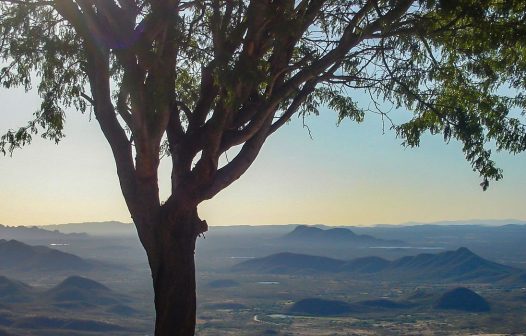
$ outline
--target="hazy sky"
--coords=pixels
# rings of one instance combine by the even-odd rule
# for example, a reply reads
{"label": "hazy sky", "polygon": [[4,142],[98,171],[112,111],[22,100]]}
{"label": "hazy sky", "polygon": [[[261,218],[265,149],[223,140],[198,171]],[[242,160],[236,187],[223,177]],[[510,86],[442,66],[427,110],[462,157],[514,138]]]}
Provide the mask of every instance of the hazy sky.
{"label": "hazy sky", "polygon": [[[514,156],[503,153],[496,156],[498,163],[504,170],[505,180],[492,184],[487,192],[483,192],[479,185],[480,179],[465,160],[457,143],[444,144],[440,137],[425,137],[419,149],[404,149],[391,130],[382,135],[381,121],[375,114],[368,115],[365,123],[357,125],[347,121],[336,128],[336,115],[330,110],[320,116],[307,119],[313,140],[298,118],[268,140],[256,162],[243,177],[212,200],[200,205],[199,214],[212,225],[244,224],[321,223],[331,225],[361,225],[415,221],[423,222],[479,218],[490,219],[513,218],[526,220],[526,154]],[[58,145],[36,137],[32,145],[15,152],[12,157],[0,157],[0,223],[10,225],[33,225],[91,221],[115,220],[129,222],[130,218],[121,195],[110,150],[95,119],[89,122],[89,115],[71,111],[68,115],[65,139]],[[0,90],[0,131],[24,125],[40,103],[37,96],[18,90]],[[161,164],[161,196],[166,199],[169,188],[169,159]],[[367,103],[367,99],[360,98],[362,105]]]}

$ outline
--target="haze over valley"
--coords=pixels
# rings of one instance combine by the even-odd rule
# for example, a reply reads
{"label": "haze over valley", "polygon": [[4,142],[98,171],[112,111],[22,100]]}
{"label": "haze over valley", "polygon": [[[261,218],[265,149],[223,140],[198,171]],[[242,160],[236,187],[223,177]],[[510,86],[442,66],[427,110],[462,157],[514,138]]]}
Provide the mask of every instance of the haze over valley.
{"label": "haze over valley", "polygon": [[[526,330],[526,251],[522,246],[526,231],[526,224],[511,220],[508,224],[498,223],[463,224],[459,223],[364,227],[340,227],[293,225],[241,226],[210,227],[204,238],[199,239],[196,253],[198,296],[198,314],[197,335],[457,335],[493,333],[518,334]],[[154,312],[150,273],[145,254],[132,225],[117,222],[67,224],[36,227],[20,227],[0,226],[0,335],[153,335]]]}

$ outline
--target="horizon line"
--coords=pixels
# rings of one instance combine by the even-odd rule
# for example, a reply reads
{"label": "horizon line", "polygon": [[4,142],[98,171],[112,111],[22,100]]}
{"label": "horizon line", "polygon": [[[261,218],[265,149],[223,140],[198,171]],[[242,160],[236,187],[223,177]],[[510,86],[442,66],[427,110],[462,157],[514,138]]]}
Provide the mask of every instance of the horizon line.
{"label": "horizon line", "polygon": [[[470,219],[448,220],[439,220],[430,222],[410,221],[399,223],[385,223],[363,224],[334,224],[312,223],[285,223],[263,224],[221,224],[209,225],[212,227],[234,227],[247,226],[251,227],[264,226],[290,226],[294,225],[341,227],[368,227],[391,226],[408,226],[431,225],[471,225],[496,226],[514,224],[526,224],[526,219],[508,218],[495,218],[493,219]],[[34,227],[57,226],[69,225],[90,224],[116,223],[130,225],[134,223],[130,222],[124,222],[117,220],[103,220],[101,221],[94,221],[74,222],[54,224],[28,224],[12,225],[0,223],[0,225],[7,227]]]}

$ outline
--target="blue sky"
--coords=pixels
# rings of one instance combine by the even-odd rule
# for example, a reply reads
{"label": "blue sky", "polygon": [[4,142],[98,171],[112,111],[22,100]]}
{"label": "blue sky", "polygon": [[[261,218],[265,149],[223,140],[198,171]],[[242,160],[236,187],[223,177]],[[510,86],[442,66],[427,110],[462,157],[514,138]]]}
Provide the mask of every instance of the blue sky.
{"label": "blue sky", "polygon": [[[488,191],[483,193],[479,185],[480,179],[463,157],[459,144],[452,142],[446,145],[439,136],[425,136],[420,148],[410,149],[401,147],[393,132],[387,129],[383,135],[381,120],[377,115],[368,114],[363,125],[345,121],[337,128],[335,112],[324,111],[319,117],[308,117],[306,121],[312,133],[312,140],[300,119],[296,119],[268,140],[256,162],[243,177],[212,200],[200,205],[199,214],[212,225],[247,224],[277,224],[294,223],[340,225],[366,225],[384,223],[422,222],[479,218],[490,219],[511,218],[526,219],[526,178],[526,154],[512,155],[501,153],[495,157],[505,176],[503,180],[492,184]],[[0,198],[0,223],[10,225],[33,225],[91,221],[114,220],[129,222],[130,218],[121,195],[110,151],[94,118],[90,123],[88,115],[69,110],[66,129],[66,138],[58,145],[36,137],[32,145],[15,152],[13,157],[0,157]],[[24,124],[40,103],[34,93],[26,94],[19,90],[0,90],[0,127],[2,131]],[[161,197],[166,198],[169,188],[169,159],[162,162],[160,170],[161,186]],[[394,118],[398,120],[408,117],[405,111],[395,111]],[[361,104],[367,106],[368,101],[361,93],[355,93]]]}

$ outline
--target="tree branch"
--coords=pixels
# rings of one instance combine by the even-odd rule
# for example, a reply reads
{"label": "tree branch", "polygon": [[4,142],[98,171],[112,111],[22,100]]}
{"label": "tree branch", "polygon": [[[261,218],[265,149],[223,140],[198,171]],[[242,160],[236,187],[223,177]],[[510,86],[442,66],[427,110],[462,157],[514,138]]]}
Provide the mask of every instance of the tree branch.
{"label": "tree branch", "polygon": [[245,143],[239,153],[228,163],[223,167],[219,169],[215,175],[211,184],[200,191],[199,196],[200,200],[205,200],[210,199],[222,190],[231,184],[245,173],[254,161],[259,153],[267,137],[272,118],[268,118],[266,121],[264,126],[249,140]]}
{"label": "tree branch", "polygon": [[307,82],[297,95],[296,94],[292,102],[287,109],[271,126],[269,130],[269,135],[273,133],[278,129],[284,125],[297,111],[301,105],[308,97],[314,90],[317,83],[316,81]]}
{"label": "tree branch", "polygon": [[135,208],[138,201],[136,198],[136,190],[137,186],[134,166],[133,162],[131,145],[124,131],[116,118],[116,114],[111,101],[110,88],[109,63],[109,53],[104,58],[100,54],[88,53],[87,71],[92,93],[93,99],[95,103],[94,108],[95,114],[104,135],[109,143],[112,150],[122,191],[129,208],[132,213]]}

